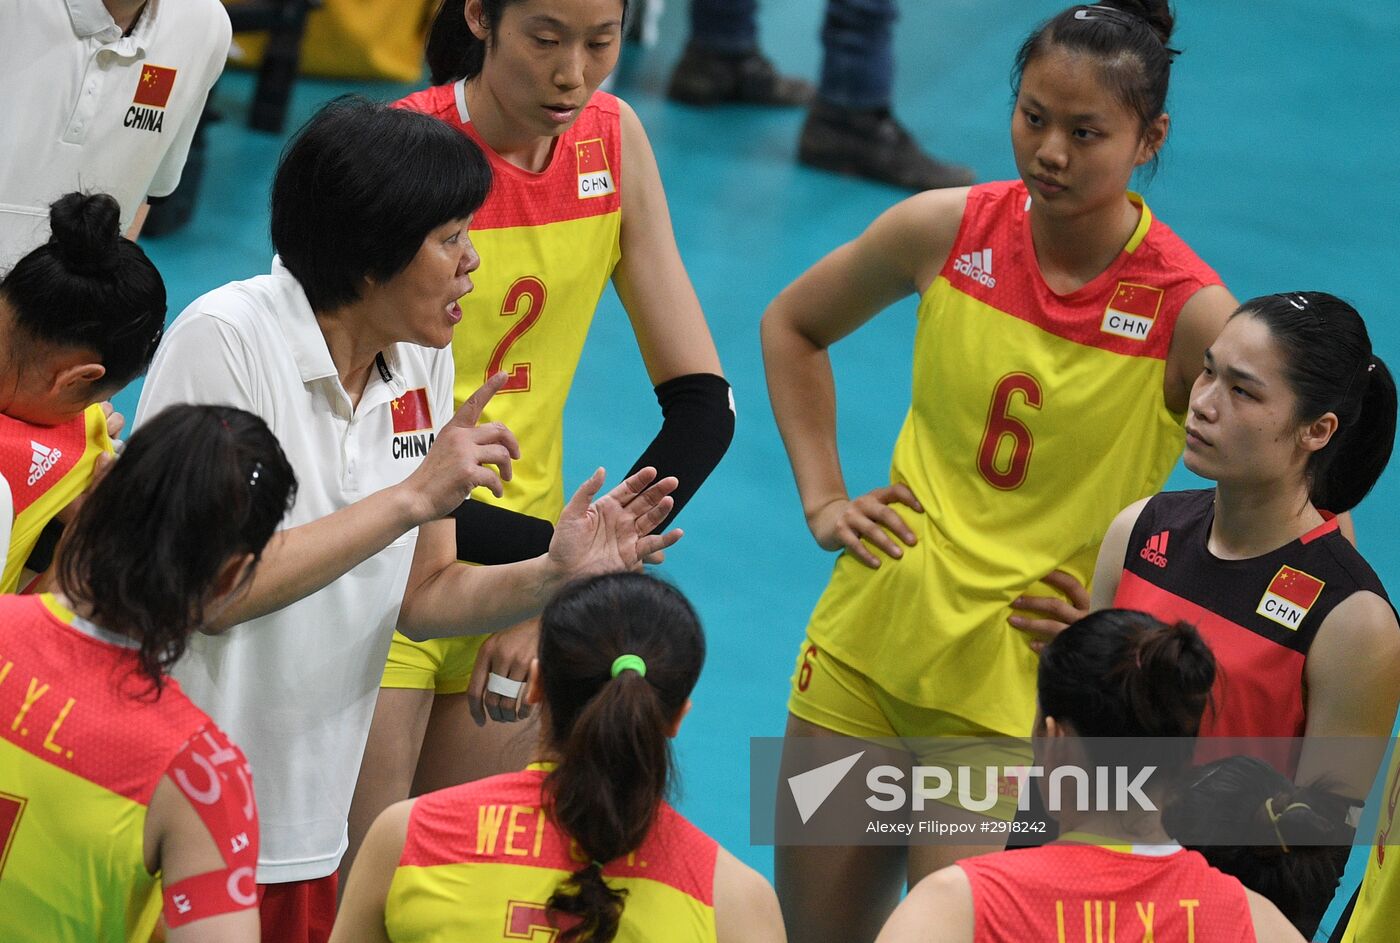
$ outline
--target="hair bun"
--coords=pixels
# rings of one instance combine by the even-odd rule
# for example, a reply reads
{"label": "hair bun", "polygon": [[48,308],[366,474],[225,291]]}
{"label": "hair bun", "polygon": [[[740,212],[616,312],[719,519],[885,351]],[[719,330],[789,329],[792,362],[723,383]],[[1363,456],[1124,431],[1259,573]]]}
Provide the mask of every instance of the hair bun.
{"label": "hair bun", "polygon": [[1157,36],[1165,48],[1168,44],[1174,29],[1174,16],[1167,0],[1097,0],[1103,5],[1115,8],[1144,20]]}
{"label": "hair bun", "polygon": [[[1133,647],[1133,670],[1124,672],[1125,695],[1134,708],[1143,727],[1161,736],[1195,736],[1215,679],[1215,661],[1208,647],[1193,625],[1183,621],[1172,623],[1158,623],[1145,628],[1138,636]],[[1174,704],[1178,707],[1175,711],[1168,708]]]}
{"label": "hair bun", "polygon": [[114,198],[104,193],[87,194],[75,192],[64,195],[50,206],[51,242],[67,266],[80,274],[95,274],[112,270],[118,263],[117,250],[120,238],[120,207]]}

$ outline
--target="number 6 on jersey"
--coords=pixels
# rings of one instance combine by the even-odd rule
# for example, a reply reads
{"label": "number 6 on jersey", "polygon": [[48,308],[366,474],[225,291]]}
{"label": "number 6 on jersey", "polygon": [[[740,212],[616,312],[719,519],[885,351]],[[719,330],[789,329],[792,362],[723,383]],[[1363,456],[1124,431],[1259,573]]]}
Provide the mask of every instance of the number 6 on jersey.
{"label": "number 6 on jersey", "polygon": [[[1013,396],[1019,395],[1025,406],[1037,410],[1042,407],[1042,390],[1037,380],[1028,374],[1018,372],[1005,375],[995,386],[989,408],[985,431],[978,452],[978,471],[987,482],[999,490],[1015,490],[1023,484],[1027,475],[1034,442],[1030,429],[1010,412]],[[1009,440],[1009,450],[1004,444]]]}

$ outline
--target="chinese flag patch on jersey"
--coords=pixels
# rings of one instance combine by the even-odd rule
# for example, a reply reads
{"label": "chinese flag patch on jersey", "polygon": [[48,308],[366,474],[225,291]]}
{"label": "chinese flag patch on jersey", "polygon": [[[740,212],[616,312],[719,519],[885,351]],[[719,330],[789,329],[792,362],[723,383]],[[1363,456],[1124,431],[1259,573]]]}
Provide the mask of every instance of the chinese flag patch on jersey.
{"label": "chinese flag patch on jersey", "polygon": [[576,142],[576,152],[578,176],[578,199],[586,199],[605,195],[615,192],[615,185],[609,169],[602,139],[597,138]]}
{"label": "chinese flag patch on jersey", "polygon": [[1139,341],[1147,338],[1163,301],[1164,293],[1162,289],[1120,280],[1106,310],[1100,327],[1103,332]]}
{"label": "chinese flag patch on jersey", "polygon": [[133,103],[162,109],[166,107],[174,85],[177,69],[154,65],[144,65],[141,71],[133,101]]}
{"label": "chinese flag patch on jersey", "polygon": [[415,432],[431,428],[432,423],[426,388],[418,388],[406,392],[404,395],[392,401],[391,406],[393,431],[395,434]]}
{"label": "chinese flag patch on jersey", "polygon": [[1255,612],[1291,630],[1297,630],[1313,604],[1317,601],[1324,586],[1324,582],[1304,572],[1285,565],[1281,567],[1261,599]]}

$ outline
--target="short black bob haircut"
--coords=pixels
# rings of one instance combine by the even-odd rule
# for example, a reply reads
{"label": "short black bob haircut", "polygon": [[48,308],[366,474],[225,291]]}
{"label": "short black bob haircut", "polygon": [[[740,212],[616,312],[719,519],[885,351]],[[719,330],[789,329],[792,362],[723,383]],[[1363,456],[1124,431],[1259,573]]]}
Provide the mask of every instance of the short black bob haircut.
{"label": "short black bob haircut", "polygon": [[367,279],[382,283],[405,270],[429,232],[447,222],[472,215],[485,200],[491,185],[491,169],[482,152],[466,135],[433,117],[346,95],[329,102],[300,129],[283,152],[271,192],[271,236],[275,251],[303,288],[314,311],[330,310],[359,300]]}

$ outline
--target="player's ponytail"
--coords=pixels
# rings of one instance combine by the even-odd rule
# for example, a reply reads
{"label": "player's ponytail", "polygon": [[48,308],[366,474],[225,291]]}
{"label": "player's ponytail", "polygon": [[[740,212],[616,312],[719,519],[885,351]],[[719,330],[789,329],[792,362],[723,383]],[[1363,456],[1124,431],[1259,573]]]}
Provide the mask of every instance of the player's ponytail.
{"label": "player's ponytail", "polygon": [[1330,412],[1336,415],[1339,425],[1326,446],[1310,455],[1306,469],[1310,498],[1315,506],[1337,514],[1357,506],[1380,477],[1392,453],[1396,427],[1396,387],[1389,369],[1374,353],[1364,321],[1353,306],[1326,292],[1291,292],[1260,297],[1244,302],[1235,314],[1256,317],[1268,327],[1281,353],[1286,380],[1297,399],[1296,420],[1306,424]]}
{"label": "player's ponytail", "polygon": [[[162,687],[166,670],[183,654],[189,635],[205,624],[205,608],[227,563],[246,554],[256,562],[290,505],[296,488],[295,475],[275,436],[260,417],[231,407],[182,405],[168,408],[143,424],[130,438],[121,456],[88,496],[59,548],[58,581],[65,596],[90,608],[93,623],[138,642],[141,669],[157,692]],[[253,566],[241,578],[251,579]]]}
{"label": "player's ponytail", "polygon": [[[465,15],[465,0],[442,0],[436,12],[427,37],[425,55],[432,84],[439,85],[474,77],[480,73],[484,63],[486,44],[472,33],[467,25]],[[493,24],[503,4],[502,0],[483,0],[483,17]]]}
{"label": "player's ponytail", "polygon": [[1120,608],[1096,611],[1066,628],[1043,651],[1038,673],[1039,699],[1042,715],[1070,724],[1080,737],[1138,740],[1145,738],[1173,738],[1152,747],[1164,768],[1184,768],[1193,750],[1189,738],[1195,738],[1215,680],[1215,659],[1196,629],[1186,622],[1166,624],[1145,613]]}
{"label": "player's ponytail", "polygon": [[697,615],[682,594],[672,586],[642,574],[619,573],[589,578],[564,589],[543,611],[540,636],[540,675],[550,743],[560,762],[545,781],[546,802],[554,822],[573,842],[581,865],[547,902],[551,912],[578,919],[560,935],[560,942],[606,943],[617,935],[626,892],[609,886],[601,873],[607,864],[637,849],[646,837],[674,775],[669,733],[685,708],[704,660],[704,641]]}
{"label": "player's ponytail", "polygon": [[1194,771],[1191,780],[1163,810],[1162,823],[1168,834],[1182,845],[1200,852],[1212,865],[1273,902],[1307,939],[1311,939],[1334,893],[1349,852],[1353,832],[1344,822],[1348,801],[1319,787],[1299,787],[1259,758],[1236,756],[1210,763]]}
{"label": "player's ponytail", "polygon": [[1019,93],[1022,74],[1031,63],[1056,47],[1096,61],[1101,79],[1137,117],[1144,133],[1165,111],[1172,62],[1180,51],[1168,46],[1176,21],[1167,0],[1103,0],[1099,3],[1074,5],[1041,24],[1022,44],[1015,57],[1012,74],[1013,91]]}
{"label": "player's ponytail", "polygon": [[[161,276],[139,245],[122,237],[119,229],[120,207],[110,195],[71,192],[50,205],[51,237],[19,260],[0,283],[0,299],[13,310],[20,341],[92,352],[106,371],[93,394],[93,402],[117,390],[145,371],[153,357],[166,315],[166,290]],[[11,351],[14,370],[23,370],[35,351],[30,347],[16,360],[17,351]]]}

